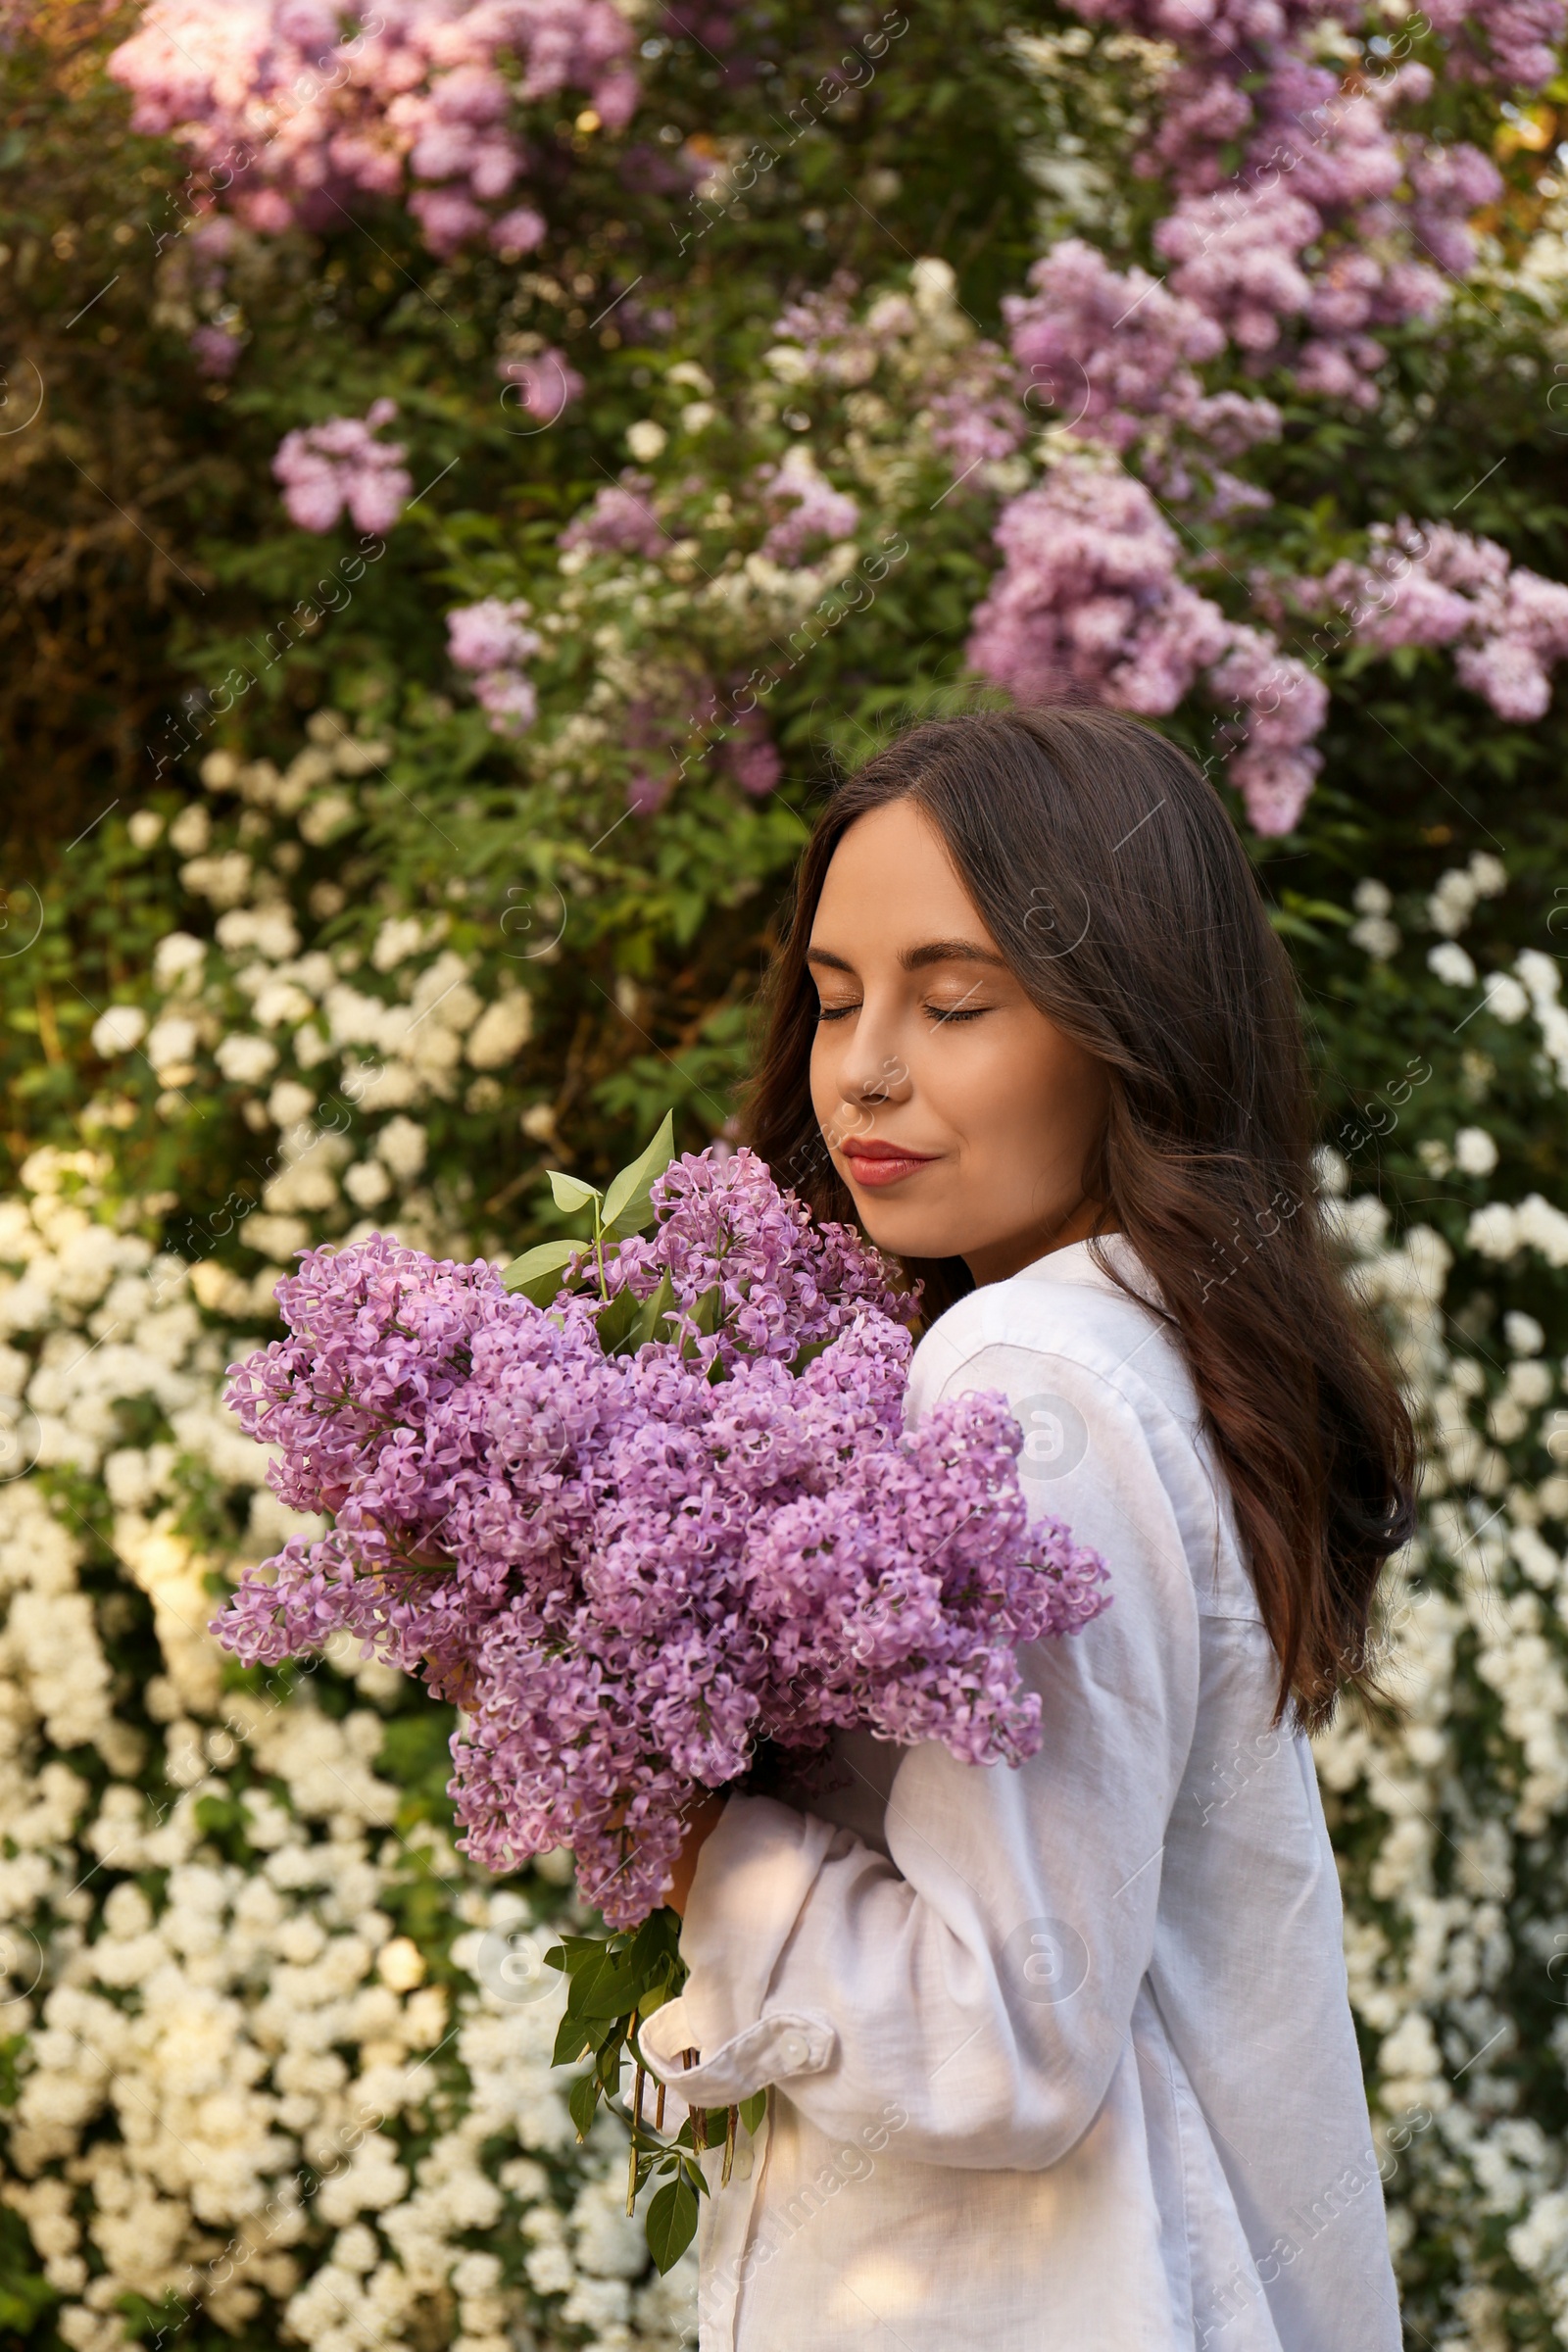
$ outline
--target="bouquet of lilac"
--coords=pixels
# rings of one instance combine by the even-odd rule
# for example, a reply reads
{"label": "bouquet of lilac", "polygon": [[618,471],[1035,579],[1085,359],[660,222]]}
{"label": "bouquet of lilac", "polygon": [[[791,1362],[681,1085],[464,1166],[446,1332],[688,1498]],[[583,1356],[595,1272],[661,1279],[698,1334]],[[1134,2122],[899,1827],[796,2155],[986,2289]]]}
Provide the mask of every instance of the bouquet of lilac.
{"label": "bouquet of lilac", "polygon": [[762,1741],[807,1756],[856,1725],[902,1744],[937,1739],[973,1764],[1019,1761],[1040,1746],[1039,1698],[1022,1686],[1015,1644],[1075,1631],[1106,1605],[1103,1564],[1055,1520],[1029,1523],[1015,1466],[1022,1437],[1002,1397],[974,1395],[937,1408],[910,1434],[902,1425],[914,1299],[895,1289],[879,1257],[844,1226],[818,1225],[749,1152],[671,1158],[670,1124],[603,1196],[567,1175],[552,1178],[562,1207],[592,1209],[592,1238],[545,1245],[508,1269],[437,1261],[384,1238],[308,1253],[277,1295],[289,1335],[233,1368],[229,1399],[247,1432],[279,1449],[269,1478],[286,1504],[334,1515],[333,1530],[249,1571],[215,1630],[247,1664],[314,1651],[341,1628],[461,1708],[451,1788],[467,1853],[497,1872],[563,1844],[574,1849],[581,1891],[620,1935],[557,1955],[573,1979],[565,2056],[589,2047],[619,2066],[599,2029],[674,1983],[673,1920],[660,1910],[694,1795],[740,1780]]}
{"label": "bouquet of lilac", "polygon": [[548,1278],[553,1300],[543,1305],[487,1264],[440,1263],[383,1238],[309,1254],[277,1294],[290,1333],[234,1369],[230,1400],[247,1432],[280,1448],[270,1481],[290,1506],[335,1513],[334,1531],[249,1572],[218,1630],[247,1663],[312,1651],[339,1628],[465,1709],[452,1790],[469,1853],[497,1872],[563,1843],[575,1849],[582,1891],[614,1926],[636,1925],[662,1900],[693,1793],[737,1780],[760,1740],[807,1751],[856,1724],[901,1743],[939,1739],[967,1762],[1017,1761],[1039,1746],[1039,1698],[1021,1688],[1015,1643],[1076,1629],[1104,1605],[1102,1564],[1052,1520],[1029,1528],[1015,1468],[1020,1433],[1002,1400],[975,1396],[939,1407],[911,1437],[903,1431],[910,1299],[893,1290],[879,1258],[844,1227],[818,1227],[746,1151],[678,1160],[651,1185],[652,1235],[543,1251],[592,1268],[591,1288]]}

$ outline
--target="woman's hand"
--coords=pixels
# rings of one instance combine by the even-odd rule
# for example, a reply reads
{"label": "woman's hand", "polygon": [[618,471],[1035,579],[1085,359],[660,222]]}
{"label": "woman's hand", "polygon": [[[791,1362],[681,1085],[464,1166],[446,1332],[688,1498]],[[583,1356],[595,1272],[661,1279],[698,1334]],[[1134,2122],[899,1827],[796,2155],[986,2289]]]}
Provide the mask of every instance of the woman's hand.
{"label": "woman's hand", "polygon": [[665,1898],[668,1907],[683,1919],[699,1855],[703,1845],[722,1816],[726,1800],[722,1791],[712,1791],[704,1795],[691,1809],[686,1818],[686,1838],[674,1865],[673,1883]]}

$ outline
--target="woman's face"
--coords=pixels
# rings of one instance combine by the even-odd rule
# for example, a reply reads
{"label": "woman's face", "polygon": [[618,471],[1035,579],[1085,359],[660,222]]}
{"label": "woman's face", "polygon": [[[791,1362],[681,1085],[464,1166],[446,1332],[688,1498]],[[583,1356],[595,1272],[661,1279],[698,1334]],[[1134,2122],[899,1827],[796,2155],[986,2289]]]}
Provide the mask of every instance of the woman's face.
{"label": "woman's face", "polygon": [[846,832],[829,864],[807,957],[821,1001],[810,1069],[813,1108],[834,1162],[874,1244],[901,1257],[963,1256],[978,1284],[999,1280],[1092,1230],[1097,1204],[1085,1198],[1084,1175],[1106,1120],[1108,1092],[1103,1066],[1038,1010],[1004,961],[931,820],[906,799],[867,813]]}

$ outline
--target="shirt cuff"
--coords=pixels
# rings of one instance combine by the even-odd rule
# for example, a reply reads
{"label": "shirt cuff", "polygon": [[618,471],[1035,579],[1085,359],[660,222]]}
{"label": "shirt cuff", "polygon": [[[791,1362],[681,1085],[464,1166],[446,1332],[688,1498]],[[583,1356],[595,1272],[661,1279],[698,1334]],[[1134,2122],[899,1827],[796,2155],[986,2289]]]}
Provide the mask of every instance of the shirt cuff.
{"label": "shirt cuff", "polygon": [[690,2108],[736,2105],[765,2086],[824,2069],[834,2056],[838,2036],[830,2023],[816,2012],[776,2011],[706,2054],[688,2070],[682,2063],[685,2050],[692,2046],[692,2024],[679,1997],[657,2011],[639,2031],[638,2043],[656,2080],[665,2082]]}
{"label": "shirt cuff", "polygon": [[[698,1856],[679,1945],[690,1974],[681,1996],[653,2013],[639,2031],[639,2043],[656,2075],[691,2104],[731,2104],[766,2084],[826,2068],[837,2049],[837,2032],[822,2014],[780,2006],[763,2016],[763,2005],[778,1962],[835,1835],[831,1825],[766,1797],[731,1797]],[[688,2071],[681,2063],[687,2048],[702,2055]]]}

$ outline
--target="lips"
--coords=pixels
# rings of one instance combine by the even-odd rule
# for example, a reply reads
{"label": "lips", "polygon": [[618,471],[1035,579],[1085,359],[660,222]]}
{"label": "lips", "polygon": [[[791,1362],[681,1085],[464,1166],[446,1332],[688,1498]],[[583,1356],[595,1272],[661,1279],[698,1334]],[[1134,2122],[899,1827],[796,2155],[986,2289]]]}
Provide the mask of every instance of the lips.
{"label": "lips", "polygon": [[891,1143],[863,1141],[848,1144],[844,1151],[856,1184],[864,1188],[879,1189],[901,1182],[934,1161],[934,1155],[920,1154]]}

